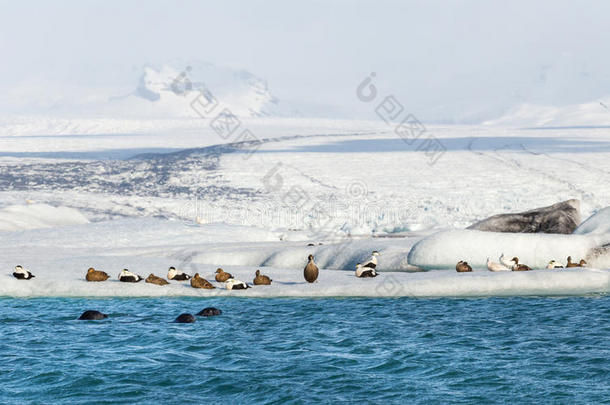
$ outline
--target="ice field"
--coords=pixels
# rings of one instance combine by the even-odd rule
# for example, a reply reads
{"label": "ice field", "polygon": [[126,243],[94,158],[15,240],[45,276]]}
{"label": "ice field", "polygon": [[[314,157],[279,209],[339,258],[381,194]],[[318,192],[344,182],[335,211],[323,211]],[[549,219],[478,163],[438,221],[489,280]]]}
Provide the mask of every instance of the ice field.
{"label": "ice field", "polygon": [[[608,152],[610,139],[607,128],[511,128],[496,126],[439,126],[426,128],[426,133],[439,141],[441,149],[434,153],[412,140],[399,137],[385,122],[255,118],[242,122],[260,140],[256,143],[220,138],[203,119],[161,120],[155,123],[133,120],[3,120],[0,140],[1,204],[0,208],[1,268],[0,296],[146,296],[169,295],[318,296],[436,296],[559,295],[601,293],[610,291],[610,263],[606,257],[594,258],[587,269],[543,270],[551,258],[563,263],[568,255],[585,258],[591,249],[610,243],[606,210],[572,235],[504,234],[462,230],[470,224],[494,214],[517,212],[573,198],[580,200],[582,221],[605,207],[610,199]],[[115,279],[123,267],[146,277],[150,272],[163,277],[171,265],[212,280],[217,266],[250,283],[257,268],[274,279],[273,285],[241,291],[214,290],[201,292],[182,282],[163,287],[145,284],[127,285]],[[517,257],[537,270],[525,273],[490,273],[485,266],[487,256],[495,260],[502,252]],[[354,277],[354,264],[367,258],[372,250],[380,250],[379,277],[367,280]],[[318,282],[310,286],[303,281],[302,271],[308,254],[314,254],[321,273]],[[85,270],[92,266],[110,273],[112,279],[104,283],[85,283]],[[36,279],[26,282],[12,279],[11,271],[19,263],[35,273]],[[457,274],[453,269],[457,260],[467,260],[475,267],[471,274]],[[177,147],[168,150],[161,146],[169,143]]]}

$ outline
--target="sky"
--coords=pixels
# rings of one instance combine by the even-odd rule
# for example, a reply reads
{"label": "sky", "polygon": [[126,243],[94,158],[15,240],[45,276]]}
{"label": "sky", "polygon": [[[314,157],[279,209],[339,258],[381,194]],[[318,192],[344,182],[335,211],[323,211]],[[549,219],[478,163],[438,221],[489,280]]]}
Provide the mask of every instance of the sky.
{"label": "sky", "polygon": [[[72,86],[122,89],[135,84],[143,66],[149,63],[159,64],[169,60],[201,60],[237,69],[244,69],[267,80],[271,92],[280,99],[300,106],[302,110],[359,118],[371,116],[373,107],[355,97],[357,85],[372,72],[376,72],[375,83],[381,95],[393,95],[410,111],[426,120],[437,122],[476,122],[500,115],[508,109],[521,103],[564,105],[587,102],[610,95],[610,31],[609,26],[610,2],[604,1],[425,1],[291,1],[287,0],[169,1],[10,1],[0,0],[0,108],[8,108],[14,96],[35,98],[44,93],[69,91]],[[32,87],[27,96],[10,90],[25,83]]]}

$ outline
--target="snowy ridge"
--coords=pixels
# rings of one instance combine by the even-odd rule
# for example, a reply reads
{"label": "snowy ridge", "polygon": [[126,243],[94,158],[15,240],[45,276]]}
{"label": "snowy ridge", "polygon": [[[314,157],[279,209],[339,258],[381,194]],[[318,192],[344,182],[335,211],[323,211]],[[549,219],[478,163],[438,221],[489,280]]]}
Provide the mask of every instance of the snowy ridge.
{"label": "snowy ridge", "polygon": [[606,97],[601,99],[581,104],[563,106],[559,106],[532,104],[524,104],[513,107],[507,113],[500,117],[484,122],[483,125],[496,125],[518,127],[605,127],[610,126],[610,97]]}

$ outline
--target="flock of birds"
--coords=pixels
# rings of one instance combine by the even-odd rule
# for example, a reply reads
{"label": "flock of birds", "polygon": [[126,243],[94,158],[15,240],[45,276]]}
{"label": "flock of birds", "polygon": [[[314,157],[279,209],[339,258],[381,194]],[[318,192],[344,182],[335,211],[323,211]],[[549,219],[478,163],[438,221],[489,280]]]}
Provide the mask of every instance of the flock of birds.
{"label": "flock of birds", "polygon": [[[168,280],[179,281],[190,281],[190,287],[204,289],[215,289],[215,286],[197,273],[193,276],[178,270],[173,266],[168,269],[167,280],[152,273],[146,279],[132,272],[127,269],[123,269],[118,276],[119,282],[135,283],[145,280],[144,282],[161,286],[170,284]],[[215,273],[215,280],[220,283],[224,283],[226,290],[243,290],[252,287],[245,282],[234,278],[232,274],[225,272],[222,268],[218,268]],[[378,262],[379,251],[373,251],[371,257],[363,263],[356,264],[356,277],[363,278],[369,278],[378,276],[376,269]],[[314,260],[314,256],[309,254],[307,263],[304,269],[304,278],[309,283],[315,283],[319,275],[319,269]],[[111,276],[107,273],[92,267],[87,270],[85,277],[86,281],[93,282],[102,282],[108,280]],[[25,269],[21,265],[17,265],[14,269],[13,275],[16,279],[23,280],[30,280],[35,277],[31,272]],[[272,279],[265,275],[261,274],[260,270],[256,270],[252,285],[271,285]]]}
{"label": "flock of birds", "polygon": [[[518,257],[514,257],[510,260],[503,253],[499,258],[499,262],[494,262],[487,258],[487,269],[494,272],[503,271],[528,271],[533,269],[525,264],[521,263]],[[456,272],[472,272],[472,267],[465,261],[459,261],[456,266]],[[571,256],[567,256],[567,261],[566,268],[579,267],[586,267],[587,263],[583,258],[577,263],[573,263]],[[552,259],[545,268],[550,269],[564,268],[564,266]]]}
{"label": "flock of birds", "polygon": [[[146,279],[124,268],[118,276],[118,280],[122,282],[136,283],[145,280],[145,282],[161,286],[170,284],[168,280],[177,281],[190,281],[191,287],[202,289],[216,289],[214,285],[197,273],[193,276],[178,270],[174,267],[170,267],[167,274],[167,280],[151,273]],[[502,253],[498,262],[494,262],[487,258],[487,269],[494,272],[503,271],[527,271],[533,268],[521,262],[517,256],[510,259]],[[379,252],[374,250],[369,259],[362,263],[356,263],[355,276],[359,278],[372,278],[378,276],[377,268]],[[215,273],[215,280],[220,283],[224,283],[224,287],[228,290],[244,290],[252,287],[248,283],[237,279],[231,274],[218,267]],[[309,283],[315,283],[319,275],[319,269],[314,260],[314,256],[310,254],[304,270],[304,279]],[[109,273],[89,267],[85,277],[88,282],[103,282],[110,278]],[[20,280],[29,280],[35,277],[31,272],[19,265],[14,268],[13,276]],[[256,270],[252,285],[256,286],[263,285],[271,285],[272,279],[265,275],[261,274],[260,270]],[[456,266],[456,272],[472,272],[472,267],[465,261],[459,261]],[[566,268],[579,267],[586,267],[586,262],[583,258],[577,263],[572,262],[572,258],[568,255]],[[552,259],[545,268],[550,269],[564,268],[564,266]]]}

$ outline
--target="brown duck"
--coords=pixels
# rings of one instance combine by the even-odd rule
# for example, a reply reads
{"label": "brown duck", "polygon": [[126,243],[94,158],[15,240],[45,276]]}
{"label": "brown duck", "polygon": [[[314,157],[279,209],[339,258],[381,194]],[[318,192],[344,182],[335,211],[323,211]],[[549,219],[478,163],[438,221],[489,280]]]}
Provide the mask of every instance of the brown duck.
{"label": "brown duck", "polygon": [[218,268],[216,271],[216,273],[215,280],[218,282],[225,282],[229,279],[234,277],[229,273],[225,272],[222,268]]}
{"label": "brown duck", "polygon": [[585,267],[586,263],[587,264],[585,260],[583,259],[581,259],[579,263],[573,263],[572,260],[571,256],[568,256],[567,260],[567,264],[566,267],[570,268],[571,267]]}
{"label": "brown duck", "polygon": [[256,270],[255,277],[253,281],[254,286],[255,285],[270,285],[272,281],[269,277],[265,275],[261,275],[260,270]]}
{"label": "brown duck", "polygon": [[317,279],[319,274],[319,270],[317,266],[314,262],[314,256],[309,254],[308,258],[308,262],[304,269],[304,276],[305,280],[309,283],[314,283]]}
{"label": "brown duck", "polygon": [[512,271],[528,271],[532,269],[528,266],[524,264],[520,263],[518,257],[513,257],[512,260],[515,264],[512,267]]}
{"label": "brown duck", "polygon": [[102,271],[96,270],[93,268],[89,268],[86,275],[86,280],[92,282],[98,282],[105,281],[110,277],[107,273]]}
{"label": "brown duck", "polygon": [[169,284],[170,283],[166,280],[151,273],[145,280],[146,283],[149,283],[161,286]]}
{"label": "brown duck", "polygon": [[193,288],[212,289],[216,288],[210,283],[210,282],[205,279],[201,277],[200,277],[198,273],[197,273],[191,278],[190,283]]}
{"label": "brown duck", "polygon": [[472,272],[472,267],[465,261],[459,261],[456,266],[456,271],[459,272]]}

